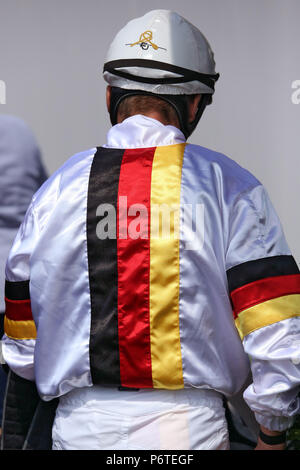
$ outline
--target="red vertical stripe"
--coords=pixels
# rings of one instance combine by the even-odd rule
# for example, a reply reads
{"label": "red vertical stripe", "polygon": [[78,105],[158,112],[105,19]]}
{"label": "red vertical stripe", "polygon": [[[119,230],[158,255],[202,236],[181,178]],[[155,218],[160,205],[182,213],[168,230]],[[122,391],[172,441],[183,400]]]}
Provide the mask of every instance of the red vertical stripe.
{"label": "red vertical stripe", "polygon": [[117,250],[118,254],[118,319],[121,385],[129,387],[153,388],[152,379],[150,341],[149,298],[149,282],[150,248],[149,232],[150,226],[151,172],[155,148],[148,149],[130,149],[125,151],[120,172],[118,202],[118,220],[117,224],[118,230]]}

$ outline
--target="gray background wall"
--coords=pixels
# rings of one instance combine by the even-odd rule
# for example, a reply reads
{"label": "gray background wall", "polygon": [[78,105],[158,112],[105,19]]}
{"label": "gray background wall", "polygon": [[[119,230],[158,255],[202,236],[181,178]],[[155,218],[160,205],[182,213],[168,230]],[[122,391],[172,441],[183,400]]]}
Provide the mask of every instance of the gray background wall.
{"label": "gray background wall", "polygon": [[161,0],[42,0],[0,0],[0,79],[6,83],[6,104],[0,104],[0,112],[18,115],[30,125],[39,142],[48,171],[52,173],[73,153],[104,143],[109,124],[104,98],[105,86],[101,76],[101,70],[107,48],[115,33],[132,17],[139,16],[151,9],[161,8],[175,10],[199,27],[209,40],[215,53],[217,69],[221,76],[218,83],[213,106],[209,107],[190,141],[223,152],[254,173],[265,185],[282,221],[289,244],[298,262],[300,258],[299,187],[300,153],[300,105],[292,102],[292,83],[300,79],[300,0]]}

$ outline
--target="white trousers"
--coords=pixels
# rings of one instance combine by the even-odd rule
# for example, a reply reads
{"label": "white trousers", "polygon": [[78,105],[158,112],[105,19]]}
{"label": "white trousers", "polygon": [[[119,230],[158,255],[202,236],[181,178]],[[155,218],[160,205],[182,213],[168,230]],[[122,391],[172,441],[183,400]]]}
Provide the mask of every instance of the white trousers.
{"label": "white trousers", "polygon": [[53,450],[205,450],[229,450],[229,443],[226,419],[221,396],[217,392],[209,390],[187,389],[174,391],[160,390],[121,391],[97,386],[75,390],[60,398],[53,427]]}

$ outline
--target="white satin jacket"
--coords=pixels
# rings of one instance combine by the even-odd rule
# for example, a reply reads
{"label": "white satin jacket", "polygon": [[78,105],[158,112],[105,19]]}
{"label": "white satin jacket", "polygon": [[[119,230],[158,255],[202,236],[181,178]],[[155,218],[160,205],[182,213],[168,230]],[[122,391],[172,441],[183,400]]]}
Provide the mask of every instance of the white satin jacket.
{"label": "white satin jacket", "polygon": [[[134,116],[109,130],[106,145],[72,156],[35,194],[9,256],[6,268],[6,318],[3,355],[10,368],[22,377],[36,381],[40,395],[46,400],[63,395],[73,389],[94,385],[176,389],[192,387],[215,390],[227,396],[236,394],[242,387],[252,367],[253,381],[243,395],[259,422],[270,429],[282,430],[290,426],[299,409],[300,355],[300,300],[299,270],[286,243],[280,223],[264,188],[258,180],[228,157],[199,146],[187,144],[181,131],[144,116]],[[165,239],[154,236],[147,223],[152,227],[156,203],[179,206],[179,235]],[[117,238],[102,235],[112,206],[116,211]],[[123,238],[122,200],[130,207],[124,220],[136,235]],[[175,224],[171,223],[171,232],[176,235]],[[139,218],[145,207],[145,218]]]}

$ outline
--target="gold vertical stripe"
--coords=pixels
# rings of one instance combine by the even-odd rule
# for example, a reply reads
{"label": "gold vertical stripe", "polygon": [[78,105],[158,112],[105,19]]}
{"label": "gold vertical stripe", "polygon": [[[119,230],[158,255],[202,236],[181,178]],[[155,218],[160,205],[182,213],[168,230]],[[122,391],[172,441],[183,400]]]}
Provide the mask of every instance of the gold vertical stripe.
{"label": "gold vertical stripe", "polygon": [[[178,389],[183,388],[183,377],[180,338],[179,321],[179,218],[181,179],[181,173],[185,144],[178,144],[173,146],[158,147],[155,152],[152,170],[151,187],[151,223],[150,246],[150,333],[153,388],[159,388]],[[170,217],[170,222],[168,225],[168,209]],[[169,224],[169,234],[167,229]]]}
{"label": "gold vertical stripe", "polygon": [[283,296],[263,302],[244,310],[240,312],[235,322],[237,328],[242,339],[247,335],[258,329],[292,317],[300,316],[300,294],[292,294]]}

